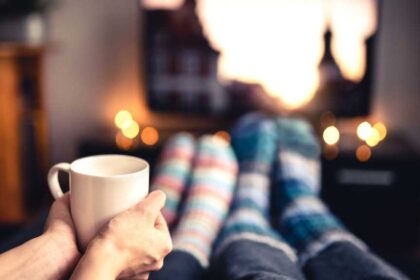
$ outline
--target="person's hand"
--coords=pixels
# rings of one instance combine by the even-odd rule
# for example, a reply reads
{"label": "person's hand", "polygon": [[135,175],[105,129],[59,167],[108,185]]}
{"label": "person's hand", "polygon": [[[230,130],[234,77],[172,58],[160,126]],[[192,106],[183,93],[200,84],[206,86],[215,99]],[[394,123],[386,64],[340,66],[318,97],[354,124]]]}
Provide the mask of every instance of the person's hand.
{"label": "person's hand", "polygon": [[80,254],[77,247],[74,225],[71,217],[70,210],[69,194],[67,193],[62,197],[54,201],[51,207],[45,228],[43,236],[45,236],[51,248],[53,248],[51,254],[56,261],[56,266],[66,270],[72,270],[80,258]]}
{"label": "person's hand", "polygon": [[64,196],[54,201],[51,207],[46,223],[44,233],[47,234],[62,245],[65,244],[72,247],[77,249],[76,240],[75,230],[73,222],[71,217],[70,210],[70,206],[69,195],[67,192]]}
{"label": "person's hand", "polygon": [[172,244],[168,228],[164,219],[160,211],[164,206],[166,197],[162,191],[154,191],[147,196],[142,202],[113,218],[94,239],[90,242],[86,252],[73,275],[73,278],[80,279],[90,279],[94,275],[99,279],[105,277],[110,279],[115,278],[123,278],[148,279],[149,272],[159,270],[163,265],[163,259],[172,249]]}
{"label": "person's hand", "polygon": [[80,255],[77,249],[73,225],[69,209],[69,198],[67,195],[55,201],[52,205],[46,226],[43,234],[28,241],[23,244],[8,251],[0,255],[0,279],[67,279],[77,263],[80,259]]}

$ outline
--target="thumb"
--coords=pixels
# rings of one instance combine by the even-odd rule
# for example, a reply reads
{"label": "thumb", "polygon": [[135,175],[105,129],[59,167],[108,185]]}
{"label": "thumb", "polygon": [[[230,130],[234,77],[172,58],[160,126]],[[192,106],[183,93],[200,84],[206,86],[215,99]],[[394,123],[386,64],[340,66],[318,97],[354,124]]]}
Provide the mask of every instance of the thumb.
{"label": "thumb", "polygon": [[150,193],[149,194],[145,199],[138,204],[138,207],[144,210],[145,210],[145,212],[149,214],[151,219],[153,219],[154,222],[160,214],[160,210],[164,207],[166,200],[166,196],[163,191],[157,190]]}
{"label": "thumb", "polygon": [[166,221],[161,213],[160,212],[156,219],[155,224],[155,228],[159,229],[157,230],[169,231],[168,228]]}

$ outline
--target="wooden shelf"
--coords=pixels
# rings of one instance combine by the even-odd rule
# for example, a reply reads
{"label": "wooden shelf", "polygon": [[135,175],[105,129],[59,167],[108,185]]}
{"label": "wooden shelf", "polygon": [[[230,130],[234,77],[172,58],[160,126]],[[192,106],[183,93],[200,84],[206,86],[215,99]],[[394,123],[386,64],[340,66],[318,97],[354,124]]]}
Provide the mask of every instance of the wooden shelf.
{"label": "wooden shelf", "polygon": [[0,223],[19,223],[24,222],[28,215],[35,207],[36,201],[39,196],[39,184],[41,183],[36,174],[45,170],[47,161],[46,120],[42,91],[42,59],[45,52],[45,47],[8,43],[0,43],[0,178]]}

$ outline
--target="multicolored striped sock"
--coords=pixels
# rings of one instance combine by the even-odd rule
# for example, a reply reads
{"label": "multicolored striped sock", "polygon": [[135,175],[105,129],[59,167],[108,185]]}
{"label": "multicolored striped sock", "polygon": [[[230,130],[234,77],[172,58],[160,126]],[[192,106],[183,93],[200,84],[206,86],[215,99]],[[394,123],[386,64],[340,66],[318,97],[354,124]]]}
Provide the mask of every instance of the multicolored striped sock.
{"label": "multicolored striped sock", "polygon": [[208,266],[212,246],[219,232],[228,212],[233,194],[236,181],[237,167],[237,162],[230,146],[225,140],[214,136],[203,136],[198,142],[198,147],[192,173],[191,186],[185,204],[184,212],[173,236],[173,249],[187,252],[196,258],[204,268]]}
{"label": "multicolored striped sock", "polygon": [[277,138],[275,122],[259,113],[253,113],[242,118],[232,132],[232,144],[235,152],[238,159],[240,168],[238,177],[237,190],[233,202],[232,209],[215,245],[215,252],[213,256],[215,259],[221,253],[233,242],[240,240],[248,240],[264,244],[280,250],[288,256],[292,261],[296,261],[296,257],[293,251],[271,227],[269,218],[270,174],[277,149]]}
{"label": "multicolored striped sock", "polygon": [[329,211],[327,207],[319,198],[320,182],[320,148],[309,124],[300,119],[277,119],[279,140],[278,165],[275,182],[276,199],[279,212],[279,228],[282,234],[289,244],[296,249],[299,255],[299,260],[302,265],[309,259],[319,253],[333,243],[339,241],[349,241],[360,247],[365,248],[362,242],[348,232],[335,216]]}
{"label": "multicolored striped sock", "polygon": [[170,138],[166,144],[161,155],[161,157],[155,176],[151,185],[151,189],[155,190],[158,189],[163,191],[167,197],[165,206],[162,212],[170,228],[172,227],[179,217],[178,213],[181,199],[185,190],[188,185],[188,180],[190,176],[191,168],[195,150],[195,140],[190,134],[184,133],[179,133]]}

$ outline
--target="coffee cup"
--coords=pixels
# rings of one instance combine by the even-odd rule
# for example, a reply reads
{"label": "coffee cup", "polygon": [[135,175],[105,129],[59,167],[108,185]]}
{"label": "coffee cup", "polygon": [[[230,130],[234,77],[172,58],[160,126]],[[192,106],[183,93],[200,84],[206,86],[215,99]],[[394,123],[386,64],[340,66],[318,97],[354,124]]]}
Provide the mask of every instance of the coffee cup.
{"label": "coffee cup", "polygon": [[48,182],[51,193],[55,199],[59,198],[64,195],[58,180],[58,173],[62,171],[69,174],[70,208],[76,231],[77,238],[79,246],[82,250],[86,249],[90,241],[111,218],[138,203],[148,194],[149,188],[149,164],[144,160],[135,157],[123,155],[97,155],[78,159],[69,164],[65,162],[56,164],[51,168],[48,174]]}

